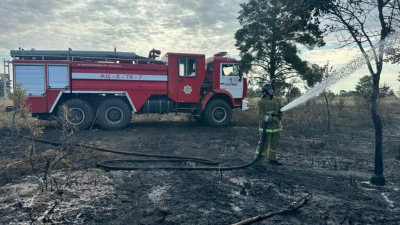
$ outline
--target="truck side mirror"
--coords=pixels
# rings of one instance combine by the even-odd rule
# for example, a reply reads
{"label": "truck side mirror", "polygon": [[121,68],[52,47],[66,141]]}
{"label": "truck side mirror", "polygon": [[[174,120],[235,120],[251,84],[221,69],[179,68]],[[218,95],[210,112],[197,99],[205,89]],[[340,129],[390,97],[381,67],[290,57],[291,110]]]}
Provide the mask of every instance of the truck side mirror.
{"label": "truck side mirror", "polygon": [[238,70],[239,76],[239,81],[243,80],[242,79],[243,75],[241,68],[239,66]]}

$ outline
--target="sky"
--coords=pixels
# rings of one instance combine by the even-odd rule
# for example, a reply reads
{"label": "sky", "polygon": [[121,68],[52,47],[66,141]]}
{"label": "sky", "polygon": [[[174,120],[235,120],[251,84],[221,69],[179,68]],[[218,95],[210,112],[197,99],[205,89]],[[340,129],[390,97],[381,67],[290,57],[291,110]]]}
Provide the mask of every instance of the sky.
{"label": "sky", "polygon": [[[10,59],[10,50],[16,50],[20,47],[28,50],[33,48],[37,50],[66,50],[70,47],[74,50],[113,51],[115,46],[117,51],[132,52],[142,56],[147,56],[152,47],[161,50],[162,54],[169,52],[202,53],[208,57],[220,51],[228,51],[232,57],[237,57],[239,53],[235,46],[234,34],[240,27],[237,19],[240,8],[239,4],[247,0],[100,0],[0,0],[0,54],[1,65],[3,58]],[[360,52],[355,48],[339,48],[335,34],[329,34],[326,38],[327,45],[322,48],[311,50],[300,47],[302,58],[312,63],[316,63],[322,66],[329,61],[329,65],[337,69],[345,65]],[[360,77],[369,74],[367,68],[363,67],[331,87],[332,91],[337,93],[341,90],[353,90]],[[381,77],[381,83],[388,83],[396,92],[400,87],[400,83],[397,79],[400,69],[398,65],[385,64]],[[0,65],[0,74],[4,66]]]}

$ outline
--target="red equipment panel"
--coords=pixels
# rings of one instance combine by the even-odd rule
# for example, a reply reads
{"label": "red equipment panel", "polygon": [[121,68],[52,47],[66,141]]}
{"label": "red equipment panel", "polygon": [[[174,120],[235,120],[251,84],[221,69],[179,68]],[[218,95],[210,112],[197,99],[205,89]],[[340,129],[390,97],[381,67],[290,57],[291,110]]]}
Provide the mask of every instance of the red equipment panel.
{"label": "red equipment panel", "polygon": [[119,92],[127,92],[136,110],[138,110],[151,95],[167,95],[168,70],[166,65],[131,64],[100,63],[74,62],[72,64],[72,84],[71,88],[73,92],[80,91],[84,91],[90,93],[103,93],[112,91]]}
{"label": "red equipment panel", "polygon": [[47,113],[47,101],[45,97],[28,97],[26,101],[26,106],[28,106],[31,112],[34,113]]}

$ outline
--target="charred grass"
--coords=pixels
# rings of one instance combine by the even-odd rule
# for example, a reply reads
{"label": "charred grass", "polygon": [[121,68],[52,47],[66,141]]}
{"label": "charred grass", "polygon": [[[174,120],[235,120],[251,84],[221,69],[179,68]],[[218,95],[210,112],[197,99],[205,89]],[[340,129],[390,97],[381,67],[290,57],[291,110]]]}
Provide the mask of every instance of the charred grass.
{"label": "charred grass", "polygon": [[[4,110],[11,102],[0,100],[0,163],[2,168],[0,179],[0,210],[0,223],[29,223],[39,219],[58,201],[58,205],[52,215],[47,216],[57,223],[93,224],[97,223],[116,224],[138,223],[147,224],[228,224],[260,214],[287,207],[292,202],[309,193],[314,193],[313,203],[303,211],[284,217],[278,217],[265,223],[278,224],[395,224],[398,219],[398,186],[400,181],[399,162],[396,157],[400,158],[399,113],[400,104],[398,100],[382,101],[380,107],[384,125],[384,151],[385,173],[388,184],[385,188],[376,188],[366,184],[373,173],[374,130],[369,111],[368,105],[356,105],[351,99],[335,100],[331,107],[331,132],[327,132],[326,108],[322,101],[318,99],[285,112],[280,156],[285,165],[281,168],[268,167],[264,175],[250,169],[226,173],[167,171],[105,171],[95,168],[97,161],[122,157],[77,147],[75,154],[55,168],[48,189],[44,190],[41,183],[35,176],[29,163],[18,163],[27,159],[26,151],[29,147],[29,142],[11,135],[9,126],[11,115]],[[221,160],[223,165],[234,165],[246,163],[252,159],[258,139],[258,120],[256,116],[256,99],[252,99],[249,111],[234,110],[232,125],[226,128],[210,128],[194,122],[188,115],[134,115],[130,127],[117,131],[107,131],[96,129],[89,131],[76,131],[81,143],[118,150],[194,156]],[[54,141],[60,141],[60,132],[51,124],[43,123],[44,133],[42,138]],[[38,144],[38,152],[51,154],[52,146]],[[42,159],[37,161],[37,167],[44,167],[47,162]]]}

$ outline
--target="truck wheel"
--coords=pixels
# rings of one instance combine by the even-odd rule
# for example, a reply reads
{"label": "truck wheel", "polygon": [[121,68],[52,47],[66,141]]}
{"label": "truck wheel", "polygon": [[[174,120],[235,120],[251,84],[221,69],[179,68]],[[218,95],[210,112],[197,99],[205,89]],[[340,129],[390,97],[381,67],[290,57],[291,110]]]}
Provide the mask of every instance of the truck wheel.
{"label": "truck wheel", "polygon": [[207,104],[206,108],[203,112],[203,118],[205,123],[209,126],[219,127],[226,126],[231,123],[232,115],[232,110],[229,104],[225,101],[218,99],[217,100],[213,100]]}
{"label": "truck wheel", "polygon": [[[93,122],[94,118],[94,111],[91,105],[86,101],[79,99],[70,99],[61,104],[60,108],[59,108],[57,113],[59,118],[63,117],[62,118],[59,122],[64,121],[73,126],[81,130],[84,130],[90,128]],[[69,110],[66,112],[63,110],[65,109]]]}
{"label": "truck wheel", "polygon": [[99,105],[97,119],[102,128],[107,129],[119,129],[125,127],[130,123],[132,116],[132,111],[128,104],[123,101],[123,100],[115,98],[111,99],[106,100]]}

